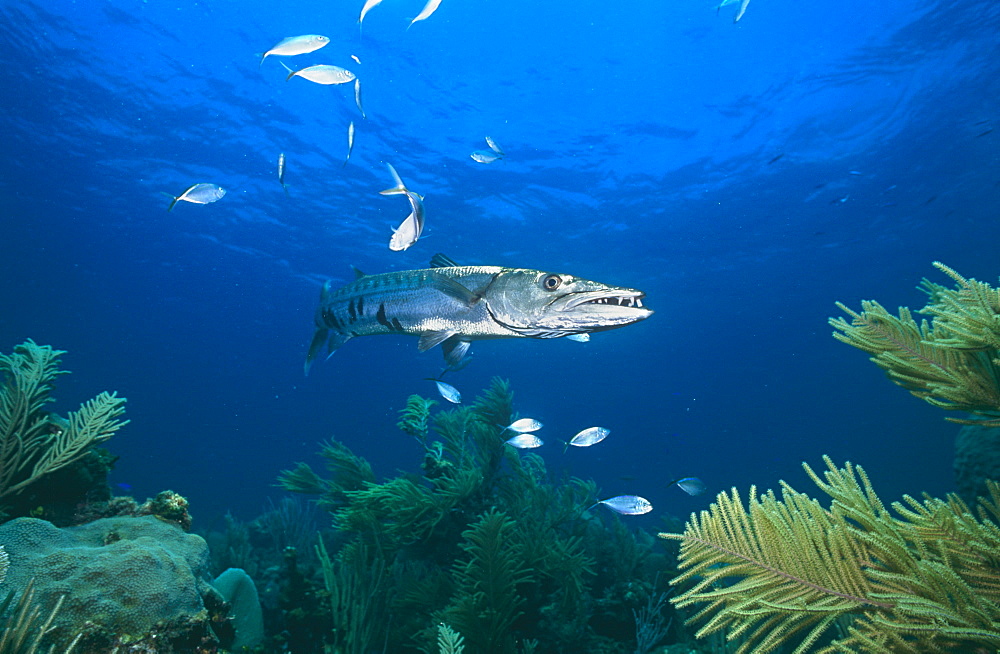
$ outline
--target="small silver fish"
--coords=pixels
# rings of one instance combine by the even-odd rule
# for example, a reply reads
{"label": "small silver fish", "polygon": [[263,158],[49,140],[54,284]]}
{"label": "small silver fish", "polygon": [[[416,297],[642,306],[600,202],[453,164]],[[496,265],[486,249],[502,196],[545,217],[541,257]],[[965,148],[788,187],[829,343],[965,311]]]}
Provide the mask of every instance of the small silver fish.
{"label": "small silver fish", "polygon": [[288,189],[287,185],[284,180],[285,172],[286,158],[284,153],[280,153],[278,160],[278,166],[277,170],[278,176],[278,180],[282,187],[286,195],[288,195]]}
{"label": "small silver fish", "polygon": [[488,150],[483,150],[481,151],[475,151],[470,155],[473,160],[480,163],[489,164],[501,158],[493,152]]}
{"label": "small silver fish", "polygon": [[598,443],[605,439],[610,433],[609,429],[601,427],[591,427],[581,431],[565,444],[580,447],[588,447]]}
{"label": "small silver fish", "polygon": [[361,113],[363,119],[366,119],[366,115],[362,104],[360,79],[355,79],[354,91],[356,104],[358,108]]}
{"label": "small silver fish", "polygon": [[453,386],[437,379],[429,378],[427,379],[436,383],[439,394],[446,400],[452,403],[459,404],[461,403],[461,393]]}
{"label": "small silver fish", "polygon": [[424,227],[425,215],[422,203],[423,197],[407,188],[392,165],[387,163],[388,168],[395,182],[395,186],[379,192],[383,195],[390,195],[405,194],[411,205],[411,212],[403,222],[393,232],[389,245],[390,250],[395,251],[405,250],[412,246],[420,237]]}
{"label": "small silver fish", "polygon": [[353,121],[351,121],[348,128],[348,148],[347,155],[344,162],[343,166],[347,166],[346,165],[350,158],[353,150],[355,137],[355,127]]}
{"label": "small silver fish", "polygon": [[489,136],[486,136],[485,139],[490,149],[500,157],[503,157],[505,154],[501,147]]}
{"label": "small silver fish", "polygon": [[291,56],[313,52],[323,47],[329,43],[329,38],[322,35],[301,35],[303,36],[289,37],[282,40],[272,48],[263,54],[259,66],[260,67],[268,55]]}
{"label": "small silver fish", "polygon": [[748,6],[750,0],[742,0],[738,11],[734,19],[734,23],[738,22],[743,16]]}
{"label": "small silver fish", "polygon": [[217,185],[208,183],[199,183],[189,187],[181,194],[175,197],[168,207],[168,211],[172,210],[175,204],[179,201],[184,201],[199,204],[207,204],[215,202],[222,198],[226,193],[225,189]]}
{"label": "small silver fish", "polygon": [[360,65],[361,63],[360,59],[355,55],[351,54],[353,55],[350,55],[351,59],[356,63]]}
{"label": "small silver fish", "polygon": [[536,435],[531,433],[521,433],[505,441],[505,444],[510,445],[518,449],[531,449],[539,447],[545,443]]}
{"label": "small silver fish", "polygon": [[515,421],[508,426],[504,427],[504,431],[508,430],[520,433],[525,433],[537,431],[543,427],[543,424],[538,420],[531,418],[522,418]]}
{"label": "small silver fish", "polygon": [[581,333],[579,334],[573,334],[566,337],[565,338],[572,341],[583,343],[590,342],[591,338],[589,333]]}
{"label": "small silver fish", "polygon": [[707,489],[706,485],[699,479],[694,477],[688,477],[675,480],[668,483],[667,487],[675,484],[682,490],[689,495],[694,496],[704,493]]}
{"label": "small silver fish", "polygon": [[356,80],[355,74],[348,70],[338,66],[326,65],[321,64],[307,67],[296,71],[290,69],[286,81],[290,80],[293,77],[298,76],[318,84],[327,85],[334,85],[347,83]]}
{"label": "small silver fish", "polygon": [[366,1],[361,11],[358,21],[359,27],[360,31],[363,21],[363,20],[367,13],[381,2],[383,0],[366,0]]}
{"label": "small silver fish", "polygon": [[442,0],[428,0],[421,12],[413,19],[407,29],[415,23],[426,19],[434,13],[438,8]]}
{"label": "small silver fish", "polygon": [[593,508],[599,504],[603,504],[612,510],[623,515],[640,515],[651,512],[653,508],[650,502],[643,497],[631,495],[622,495],[598,501],[589,508]]}

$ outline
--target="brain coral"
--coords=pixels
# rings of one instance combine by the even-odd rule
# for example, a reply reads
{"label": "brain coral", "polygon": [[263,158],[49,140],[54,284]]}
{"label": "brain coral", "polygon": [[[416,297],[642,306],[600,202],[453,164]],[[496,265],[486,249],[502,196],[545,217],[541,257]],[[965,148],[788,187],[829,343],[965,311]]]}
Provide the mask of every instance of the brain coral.
{"label": "brain coral", "polygon": [[182,625],[189,629],[199,626],[199,641],[214,640],[207,627],[206,595],[213,599],[219,597],[206,581],[208,570],[208,549],[204,540],[154,516],[105,518],[80,526],[60,529],[45,521],[31,518],[18,518],[0,526],[0,540],[9,554],[10,566],[7,578],[0,590],[22,589],[33,576],[36,580],[37,602],[43,606],[51,606],[61,594],[67,595],[57,620],[60,633],[64,636],[82,631],[90,636],[84,641],[102,638],[118,643],[127,643],[149,638],[151,634],[167,634],[167,626],[175,630]]}

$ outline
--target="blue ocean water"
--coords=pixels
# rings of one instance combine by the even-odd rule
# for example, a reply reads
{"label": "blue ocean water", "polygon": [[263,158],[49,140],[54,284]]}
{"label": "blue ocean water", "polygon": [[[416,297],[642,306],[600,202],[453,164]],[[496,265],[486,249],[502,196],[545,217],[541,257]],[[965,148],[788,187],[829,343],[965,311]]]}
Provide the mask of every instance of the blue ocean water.
{"label": "blue ocean water", "polygon": [[[638,325],[596,335],[591,342],[515,340],[475,343],[473,364],[448,379],[470,398],[496,375],[510,380],[519,412],[541,419],[554,440],[595,424],[613,430],[607,441],[587,450],[539,449],[553,472],[595,478],[605,494],[635,493],[650,498],[657,510],[635,521],[655,529],[662,512],[684,517],[730,487],[775,487],[780,479],[811,492],[800,462],[822,467],[822,454],[864,465],[882,497],[954,491],[951,463],[955,424],[886,380],[864,354],[833,340],[827,318],[838,313],[834,302],[922,306],[921,277],[949,284],[930,264],[937,259],[978,280],[996,281],[1000,194],[1000,6],[990,0],[922,0],[904,5],[753,0],[737,24],[732,3],[718,11],[712,2],[445,1],[430,18],[407,28],[423,0],[385,0],[357,24],[361,2],[125,0],[0,3],[0,56],[4,110],[0,115],[0,350],[29,338],[67,351],[56,409],[66,411],[104,389],[127,396],[130,425],[107,445],[120,457],[112,476],[142,498],[169,487],[190,498],[195,521],[230,511],[247,518],[261,511],[280,470],[314,459],[319,441],[334,437],[369,459],[381,475],[417,469],[421,449],[393,425],[409,394],[433,395],[440,353],[418,353],[413,337],[356,338],[305,377],[302,370],[320,284],[350,282],[352,264],[369,273],[425,267],[436,251],[463,263],[549,269],[643,290],[655,315]],[[310,33],[331,37],[325,49],[282,60],[294,67],[324,63],[348,67],[361,78],[366,119],[361,118],[350,86],[322,86],[287,77],[277,57],[259,57],[283,37]],[[391,229],[407,215],[406,201],[376,193],[391,185],[384,162],[392,162],[411,188],[425,196],[426,235],[405,253],[387,249]],[[222,185],[229,193],[215,204],[167,207],[172,196],[201,181]],[[690,498],[664,482],[689,474],[704,479],[711,493]],[[506,158],[485,166],[470,159],[490,135],[506,149]],[[288,196],[277,181],[276,160],[286,153]],[[357,127],[353,156],[345,166],[348,126]]]}

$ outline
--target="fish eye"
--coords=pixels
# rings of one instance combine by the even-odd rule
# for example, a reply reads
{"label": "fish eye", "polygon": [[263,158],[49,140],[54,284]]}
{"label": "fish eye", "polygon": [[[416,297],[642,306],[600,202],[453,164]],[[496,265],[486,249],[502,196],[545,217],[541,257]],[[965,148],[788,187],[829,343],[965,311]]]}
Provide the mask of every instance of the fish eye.
{"label": "fish eye", "polygon": [[559,288],[562,283],[562,279],[559,275],[553,274],[548,274],[541,281],[542,288],[548,291],[553,291]]}

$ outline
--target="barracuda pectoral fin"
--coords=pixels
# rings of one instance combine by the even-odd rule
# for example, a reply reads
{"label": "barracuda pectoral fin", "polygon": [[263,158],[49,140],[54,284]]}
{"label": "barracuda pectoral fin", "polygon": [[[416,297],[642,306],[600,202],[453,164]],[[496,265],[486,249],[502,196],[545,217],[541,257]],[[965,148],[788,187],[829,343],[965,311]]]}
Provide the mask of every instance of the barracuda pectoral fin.
{"label": "barracuda pectoral fin", "polygon": [[457,331],[451,330],[440,330],[438,331],[426,331],[421,334],[418,344],[418,351],[422,352],[426,351],[443,342],[455,335]]}
{"label": "barracuda pectoral fin", "polygon": [[439,273],[432,272],[428,274],[428,282],[429,286],[455,299],[469,307],[475,305],[479,300],[481,296],[461,284],[455,280]]}

